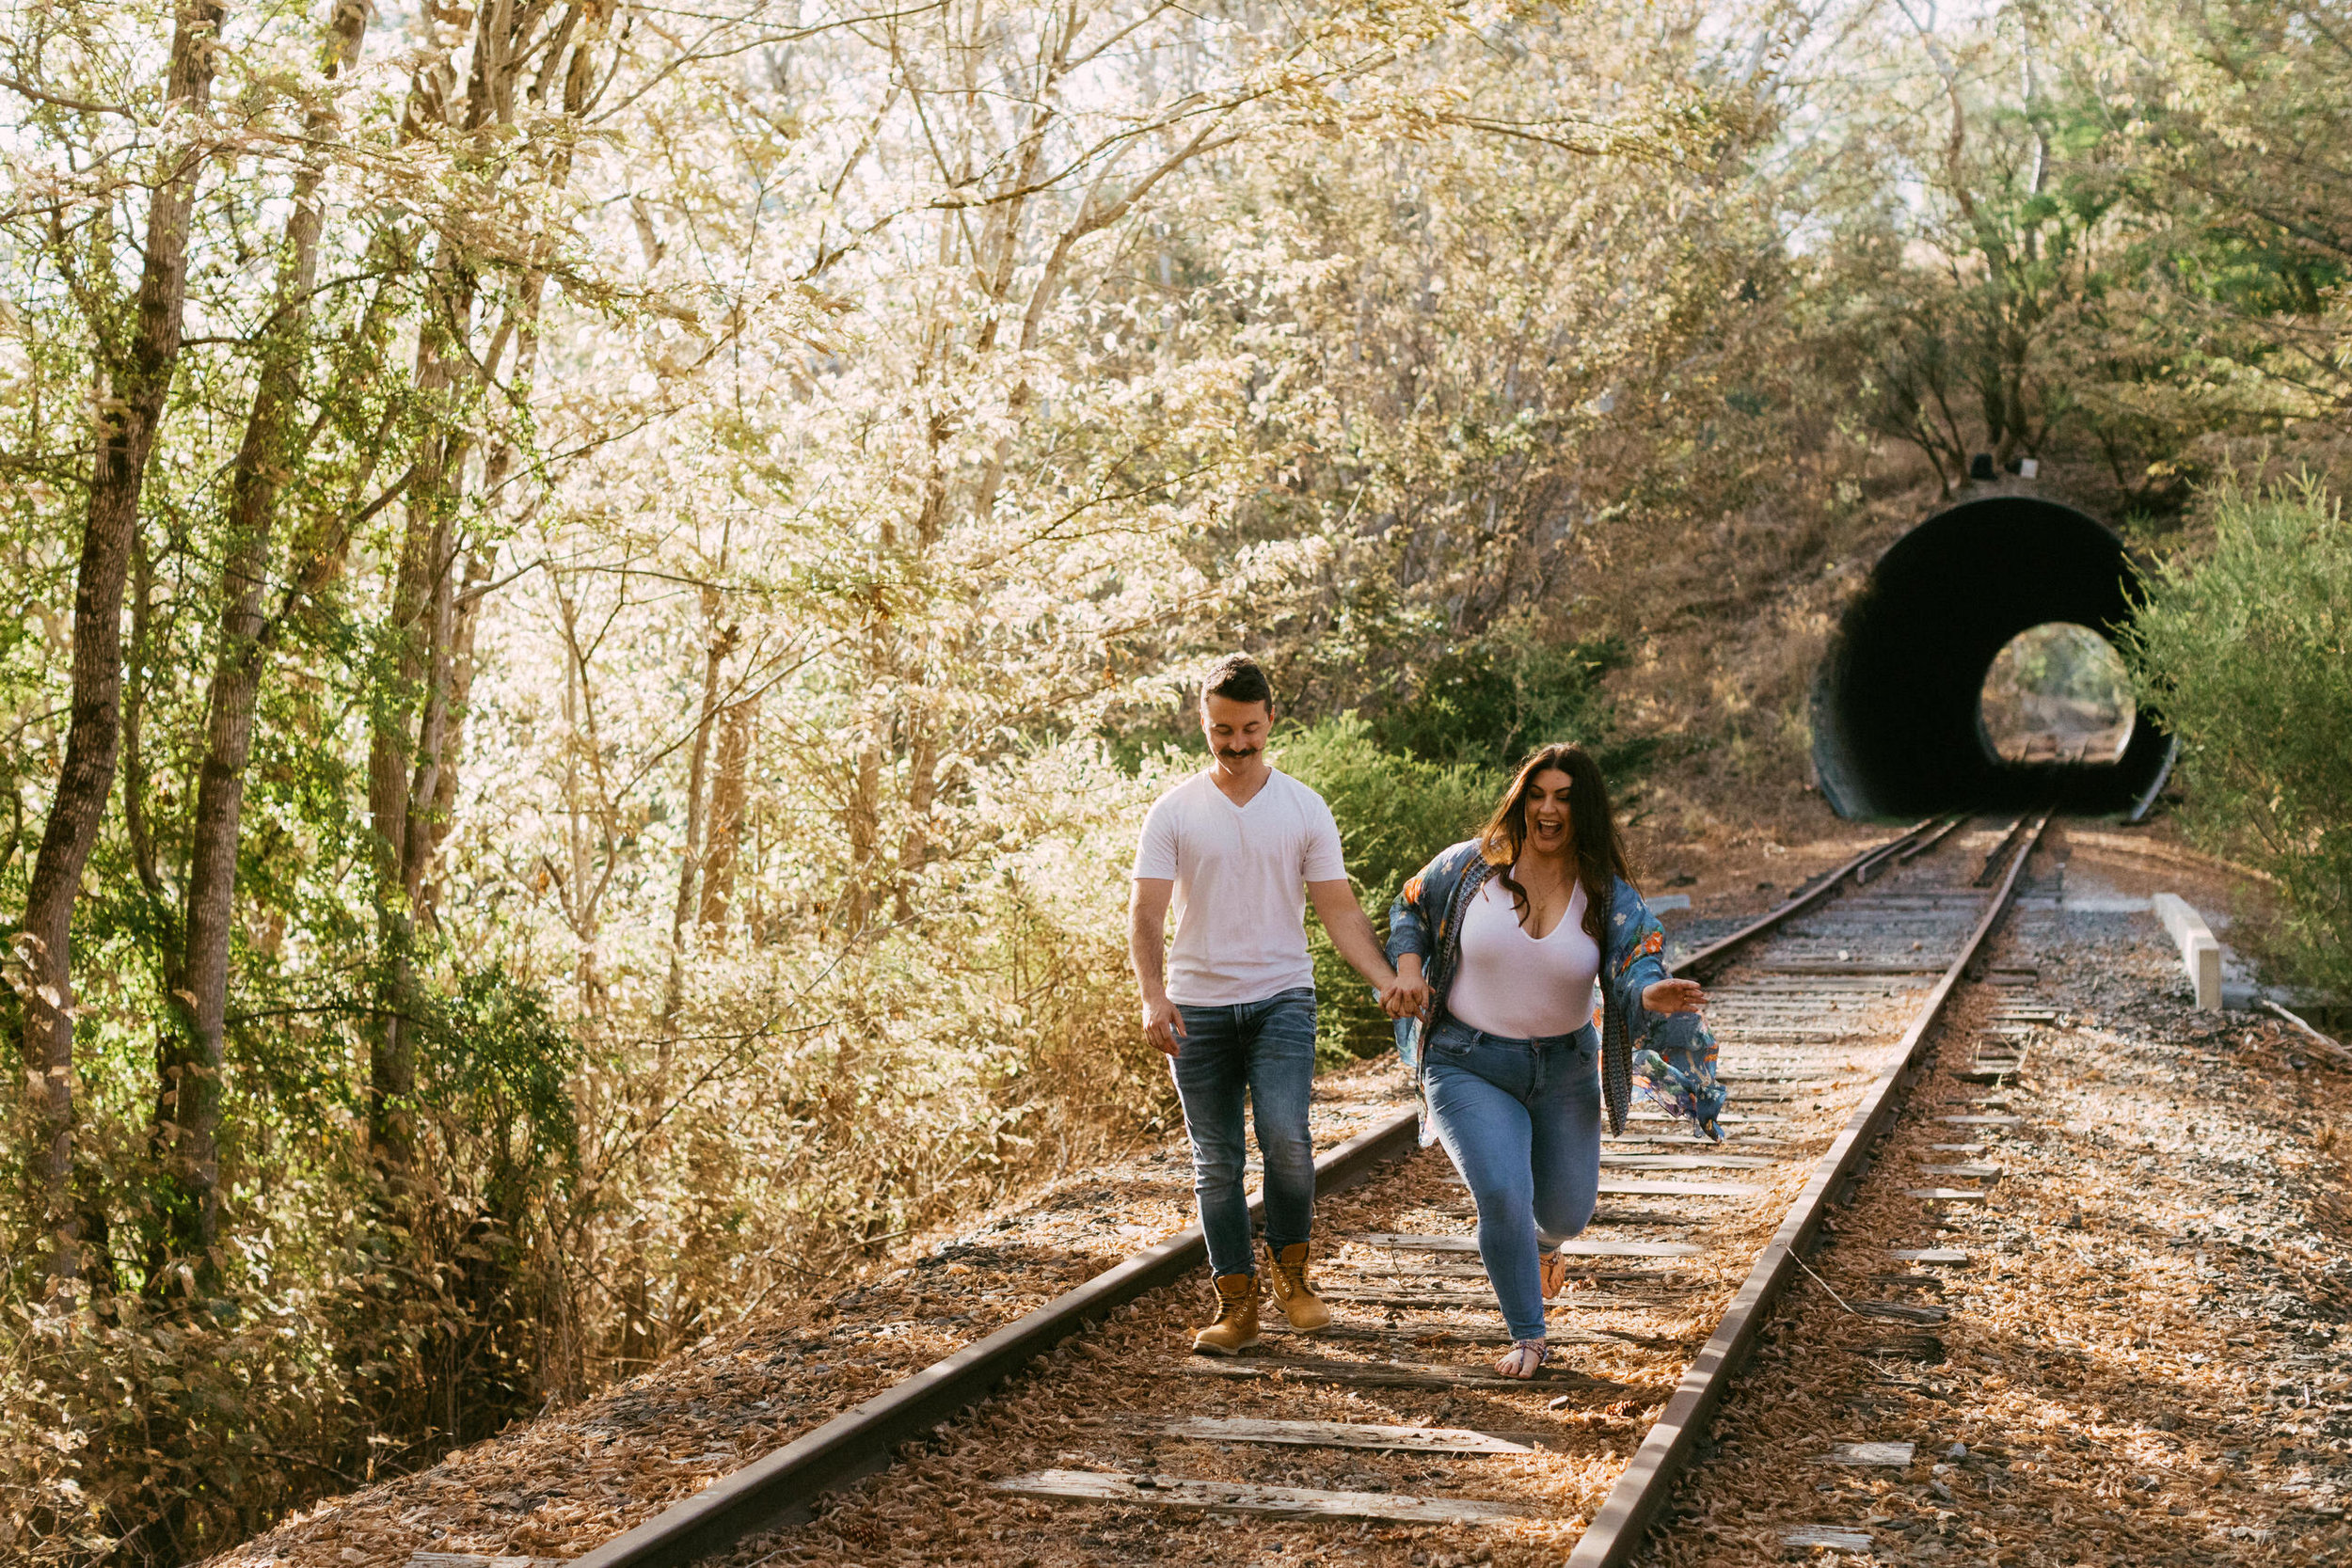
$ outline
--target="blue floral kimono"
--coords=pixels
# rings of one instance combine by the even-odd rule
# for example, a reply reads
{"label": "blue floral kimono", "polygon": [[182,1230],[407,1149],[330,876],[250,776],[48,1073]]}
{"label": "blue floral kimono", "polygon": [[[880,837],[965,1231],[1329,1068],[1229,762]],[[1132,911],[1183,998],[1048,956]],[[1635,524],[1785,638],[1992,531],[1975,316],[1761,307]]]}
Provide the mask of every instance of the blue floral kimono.
{"label": "blue floral kimono", "polygon": [[[1654,1105],[1692,1124],[1695,1135],[1720,1142],[1724,1092],[1714,1080],[1717,1045],[1696,1014],[1650,1015],[1640,1003],[1646,987],[1670,977],[1663,960],[1663,930],[1631,883],[1618,879],[1603,930],[1601,1077],[1609,1131],[1622,1133],[1636,1086]],[[1458,961],[1461,920],[1471,897],[1501,869],[1485,862],[1478,840],[1453,845],[1406,883],[1391,907],[1387,954],[1392,964],[1407,952],[1421,957],[1432,997],[1423,1020],[1398,1020],[1395,1024],[1399,1053],[1421,1083],[1420,1040],[1444,1018],[1448,990]],[[1433,1130],[1424,1112],[1422,1142],[1429,1143]]]}

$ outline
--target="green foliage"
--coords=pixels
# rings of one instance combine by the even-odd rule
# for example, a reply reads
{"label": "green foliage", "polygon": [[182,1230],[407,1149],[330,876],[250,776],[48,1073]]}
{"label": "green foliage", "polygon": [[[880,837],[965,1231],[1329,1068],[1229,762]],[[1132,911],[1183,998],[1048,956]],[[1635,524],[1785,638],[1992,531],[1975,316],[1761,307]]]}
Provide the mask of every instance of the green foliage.
{"label": "green foliage", "polygon": [[2313,203],[2302,185],[2341,180],[2345,151],[2342,118],[2312,111],[2343,97],[2347,55],[2304,38],[2290,9],[2257,5],[2226,8],[2137,7],[2125,32],[2088,14],[2071,21],[2013,11],[1974,22],[1911,13],[1883,42],[1896,87],[1861,85],[1810,106],[1847,145],[1816,174],[1836,241],[1813,248],[1821,368],[1845,383],[1849,406],[1875,434],[1916,447],[1948,493],[1981,451],[2005,467],[2023,458],[2080,464],[2112,485],[2122,507],[2169,516],[2186,500],[2200,436],[2272,431],[2280,418],[2342,404],[2341,381],[2301,372],[2315,317],[2334,308],[2344,261],[2338,202]]}
{"label": "green foliage", "polygon": [[[1367,722],[1351,712],[1286,732],[1274,749],[1279,766],[1318,791],[1333,810],[1345,847],[1351,878],[1376,930],[1385,931],[1388,907],[1406,879],[1439,849],[1470,835],[1492,809],[1506,780],[1499,770],[1468,761],[1436,761],[1385,748]],[[1320,1004],[1318,1052],[1327,1060],[1376,1054],[1391,1043],[1390,1025],[1362,979],[1335,950],[1319,922],[1310,921],[1310,942]]]}
{"label": "green foliage", "polygon": [[1624,666],[1629,656],[1621,640],[1611,636],[1564,644],[1497,634],[1443,653],[1424,663],[1414,681],[1384,710],[1372,731],[1382,745],[1422,759],[1509,770],[1530,751],[1561,739],[1584,744],[1613,777],[1617,769],[1638,768],[1649,752],[1643,744],[1611,748],[1615,729],[1613,709],[1600,683],[1607,673]]}
{"label": "green foliage", "polygon": [[558,1020],[544,990],[516,981],[501,963],[456,975],[456,993],[436,1002],[429,1016],[421,1095],[434,1115],[446,1119],[463,1140],[481,1148],[497,1212],[511,1219],[534,1195],[578,1175],[580,1152],[571,1087],[582,1054],[574,1032]]}
{"label": "green foliage", "polygon": [[2209,557],[2168,562],[2147,581],[2147,602],[2129,631],[2125,648],[2143,701],[2180,739],[2191,830],[2210,847],[2242,857],[2275,877],[2283,906],[2280,956],[2296,975],[2342,998],[2352,998],[2352,536],[2339,499],[2309,483],[2254,489],[2229,483],[2208,494],[2215,543]]}

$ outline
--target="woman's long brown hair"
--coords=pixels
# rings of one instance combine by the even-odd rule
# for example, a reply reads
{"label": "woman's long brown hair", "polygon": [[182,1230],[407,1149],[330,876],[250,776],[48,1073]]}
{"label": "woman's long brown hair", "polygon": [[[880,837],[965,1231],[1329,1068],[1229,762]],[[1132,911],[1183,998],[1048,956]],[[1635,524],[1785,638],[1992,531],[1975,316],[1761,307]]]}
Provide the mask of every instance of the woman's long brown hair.
{"label": "woman's long brown hair", "polygon": [[1498,869],[1498,879],[1511,895],[1522,926],[1531,917],[1527,893],[1512,873],[1527,839],[1526,802],[1535,776],[1550,768],[1565,772],[1571,781],[1569,793],[1570,825],[1578,875],[1588,901],[1581,927],[1605,954],[1607,946],[1603,932],[1613,903],[1615,879],[1632,879],[1625,845],[1612,810],[1605,782],[1597,766],[1580,746],[1559,742],[1539,749],[1524,762],[1480,835],[1483,860]]}

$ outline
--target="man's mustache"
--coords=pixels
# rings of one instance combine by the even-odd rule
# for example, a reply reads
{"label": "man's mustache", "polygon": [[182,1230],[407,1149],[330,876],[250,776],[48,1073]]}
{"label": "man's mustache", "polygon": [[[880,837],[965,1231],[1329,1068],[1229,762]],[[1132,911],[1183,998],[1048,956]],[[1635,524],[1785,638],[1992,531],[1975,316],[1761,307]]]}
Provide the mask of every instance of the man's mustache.
{"label": "man's mustache", "polygon": [[1216,755],[1231,760],[1239,760],[1259,754],[1263,748],[1233,749],[1230,748],[1218,748]]}

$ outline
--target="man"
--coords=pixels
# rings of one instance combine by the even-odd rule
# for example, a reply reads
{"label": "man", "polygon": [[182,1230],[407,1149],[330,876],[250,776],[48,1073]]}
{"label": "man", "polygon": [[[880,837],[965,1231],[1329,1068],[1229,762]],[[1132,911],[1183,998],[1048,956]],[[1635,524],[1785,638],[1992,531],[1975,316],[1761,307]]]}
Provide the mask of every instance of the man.
{"label": "man", "polygon": [[[1204,679],[1200,710],[1212,765],[1161,797],[1145,818],[1134,874],[1129,941],[1148,1038],[1170,1057],[1193,1152],[1196,1193],[1218,1297],[1217,1318],[1195,1336],[1196,1352],[1231,1355],[1258,1342],[1258,1284],[1245,1190],[1244,1095],[1252,1103],[1263,1167],[1264,1229],[1272,1289],[1292,1327],[1306,1333],[1327,1326],[1331,1313],[1310,1288],[1308,1267],[1314,1186],[1309,1113],[1317,1006],[1302,919],[1310,899],[1339,952],[1386,997],[1398,983],[1346,877],[1336,822],[1317,793],[1269,766],[1263,753],[1274,719],[1269,684],[1256,662],[1238,653],[1221,659]],[[1172,949],[1163,942],[1171,898],[1177,919]]]}

